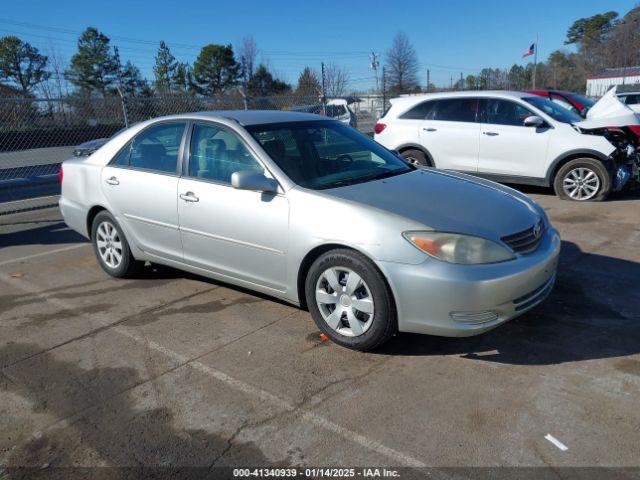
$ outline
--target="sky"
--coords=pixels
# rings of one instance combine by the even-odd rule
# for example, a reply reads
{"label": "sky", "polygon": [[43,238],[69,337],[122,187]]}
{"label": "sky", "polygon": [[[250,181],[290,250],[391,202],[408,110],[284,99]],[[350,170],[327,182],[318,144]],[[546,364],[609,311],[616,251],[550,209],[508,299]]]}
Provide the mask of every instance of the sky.
{"label": "sky", "polygon": [[428,69],[432,83],[443,87],[463,75],[474,74],[484,67],[505,68],[522,61],[522,53],[539,37],[539,59],[543,60],[554,50],[562,48],[567,28],[577,19],[612,10],[622,15],[638,4],[637,0],[539,0],[532,2],[505,0],[467,1],[391,0],[344,1],[264,0],[194,0],[184,1],[112,0],[108,1],[74,0],[22,0],[0,10],[0,36],[15,35],[37,47],[46,54],[53,50],[67,62],[76,49],[77,36],[86,27],[93,26],[105,33],[119,49],[123,62],[130,60],[139,67],[145,77],[151,78],[155,54],[159,40],[164,40],[178,59],[192,63],[202,45],[213,43],[238,45],[244,36],[252,34],[260,50],[258,60],[264,62],[283,80],[295,84],[300,71],[307,65],[319,70],[321,62],[338,64],[349,69],[352,89],[370,89],[375,85],[374,74],[370,66],[370,52],[379,53],[381,64],[395,34],[402,29],[416,48],[419,62],[419,84],[426,85]]}

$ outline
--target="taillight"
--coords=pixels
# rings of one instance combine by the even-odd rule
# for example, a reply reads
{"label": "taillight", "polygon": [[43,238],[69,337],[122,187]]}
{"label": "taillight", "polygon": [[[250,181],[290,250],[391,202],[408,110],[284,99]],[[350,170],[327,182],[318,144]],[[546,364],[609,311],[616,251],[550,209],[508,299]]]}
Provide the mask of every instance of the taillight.
{"label": "taillight", "polygon": [[386,124],[380,123],[376,123],[374,127],[374,132],[375,134],[379,134],[386,128]]}
{"label": "taillight", "polygon": [[63,167],[61,163],[60,168],[58,174],[59,184],[62,185],[64,173],[63,175]]}

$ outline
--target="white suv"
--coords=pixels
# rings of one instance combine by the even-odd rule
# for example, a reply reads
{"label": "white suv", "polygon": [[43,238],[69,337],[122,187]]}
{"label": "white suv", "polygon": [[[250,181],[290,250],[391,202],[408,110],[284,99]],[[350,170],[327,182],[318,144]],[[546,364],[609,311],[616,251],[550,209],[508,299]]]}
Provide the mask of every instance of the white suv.
{"label": "white suv", "polygon": [[391,107],[374,127],[375,140],[390,149],[397,151],[412,163],[464,172],[507,183],[553,186],[560,197],[579,201],[604,199],[612,189],[614,172],[610,164],[612,155],[617,148],[603,136],[583,133],[572,125],[584,119],[542,97],[522,92],[496,91],[469,91],[440,93],[401,97],[391,100]]}

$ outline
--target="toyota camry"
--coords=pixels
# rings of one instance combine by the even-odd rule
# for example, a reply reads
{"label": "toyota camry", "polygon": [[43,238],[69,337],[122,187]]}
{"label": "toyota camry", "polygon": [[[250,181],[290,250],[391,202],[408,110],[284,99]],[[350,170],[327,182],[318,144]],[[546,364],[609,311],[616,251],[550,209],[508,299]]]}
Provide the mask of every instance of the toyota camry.
{"label": "toyota camry", "polygon": [[254,290],[308,309],[320,330],[338,344],[358,350],[373,350],[399,331],[448,336],[467,336],[485,332],[538,305],[553,287],[561,239],[540,206],[521,193],[492,182],[462,174],[415,166],[336,119],[305,113],[269,111],[218,111],[171,116],[144,121],[116,135],[93,155],[67,160],[61,171],[62,193],[59,206],[68,225],[91,240],[98,262],[107,274],[117,277],[132,277],[145,262],[162,264]]}

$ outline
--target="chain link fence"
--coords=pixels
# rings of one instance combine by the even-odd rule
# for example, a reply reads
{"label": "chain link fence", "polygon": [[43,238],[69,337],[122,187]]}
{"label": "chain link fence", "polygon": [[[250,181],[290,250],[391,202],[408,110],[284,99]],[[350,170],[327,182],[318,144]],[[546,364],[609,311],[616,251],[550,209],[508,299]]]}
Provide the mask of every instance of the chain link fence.
{"label": "chain link fence", "polygon": [[177,96],[122,98],[118,97],[96,98],[83,98],[75,97],[55,99],[9,98],[0,100],[0,216],[50,206],[57,204],[59,193],[58,174],[61,162],[73,156],[75,148],[93,140],[108,138],[118,131],[137,122],[160,116],[191,112],[221,110],[256,109],[300,111],[328,115],[354,126],[364,133],[371,135],[376,121],[384,110],[385,99],[381,96],[353,96],[321,100],[317,97],[286,96],[246,97],[239,93],[215,97],[199,97]]}

